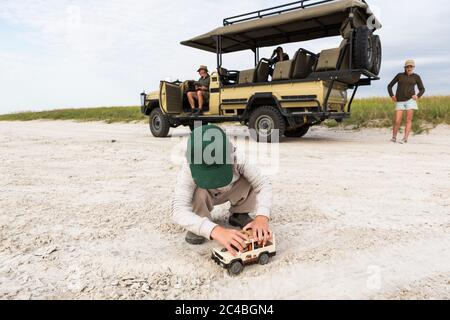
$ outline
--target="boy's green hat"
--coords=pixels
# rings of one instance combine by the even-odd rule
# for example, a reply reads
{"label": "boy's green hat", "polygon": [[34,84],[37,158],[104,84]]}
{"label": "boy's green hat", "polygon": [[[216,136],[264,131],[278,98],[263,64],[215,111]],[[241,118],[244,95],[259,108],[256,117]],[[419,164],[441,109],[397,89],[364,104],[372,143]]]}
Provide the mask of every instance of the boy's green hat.
{"label": "boy's green hat", "polygon": [[211,125],[195,127],[188,140],[188,144],[186,156],[188,161],[193,179],[199,188],[206,189],[215,189],[225,187],[231,183],[233,176],[233,166],[231,156],[231,145],[225,133],[220,127]]}

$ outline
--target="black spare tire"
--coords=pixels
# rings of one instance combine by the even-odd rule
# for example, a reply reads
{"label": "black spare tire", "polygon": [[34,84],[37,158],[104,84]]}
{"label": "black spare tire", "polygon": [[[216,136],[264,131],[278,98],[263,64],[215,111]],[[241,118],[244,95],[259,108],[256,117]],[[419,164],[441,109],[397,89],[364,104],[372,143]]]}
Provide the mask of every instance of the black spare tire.
{"label": "black spare tire", "polygon": [[372,35],[373,55],[373,62],[372,67],[370,70],[372,73],[378,76],[379,75],[381,70],[382,54],[382,49],[380,37],[377,35]]}
{"label": "black spare tire", "polygon": [[356,28],[353,41],[353,56],[354,68],[359,69],[365,69],[370,71],[373,66],[373,42],[372,31],[366,26],[363,26]]}

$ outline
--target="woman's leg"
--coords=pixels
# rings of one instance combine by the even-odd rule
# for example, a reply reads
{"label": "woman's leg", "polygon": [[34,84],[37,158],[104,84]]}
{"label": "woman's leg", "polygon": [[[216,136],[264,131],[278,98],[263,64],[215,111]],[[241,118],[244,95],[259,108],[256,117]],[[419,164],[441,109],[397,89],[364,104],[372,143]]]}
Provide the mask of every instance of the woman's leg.
{"label": "woman's leg", "polygon": [[395,114],[394,124],[393,133],[393,138],[397,139],[396,138],[401,126],[403,115],[403,111],[399,110],[397,110]]}
{"label": "woman's leg", "polygon": [[406,122],[406,126],[404,140],[407,142],[412,129],[412,122],[414,114],[414,110],[409,110],[407,111]]}

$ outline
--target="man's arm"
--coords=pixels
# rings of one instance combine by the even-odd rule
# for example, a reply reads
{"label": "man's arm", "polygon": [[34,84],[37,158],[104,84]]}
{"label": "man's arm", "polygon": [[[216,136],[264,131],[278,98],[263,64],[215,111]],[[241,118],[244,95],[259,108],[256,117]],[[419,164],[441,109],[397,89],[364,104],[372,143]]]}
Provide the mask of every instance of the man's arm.
{"label": "man's arm", "polygon": [[205,92],[209,91],[209,87],[201,84],[196,84],[196,90],[200,90]]}
{"label": "man's arm", "polygon": [[211,232],[217,225],[207,218],[203,218],[195,214],[192,210],[192,204],[193,196],[197,187],[191,176],[190,171],[186,163],[184,164],[178,177],[174,195],[172,199],[171,213],[173,221],[185,229],[210,240]]}
{"label": "man's arm", "polygon": [[201,82],[197,81],[196,83],[195,81],[195,87],[199,89],[206,90],[206,91],[209,90],[209,86],[208,86]]}
{"label": "man's arm", "polygon": [[417,96],[419,97],[417,98],[421,98],[424,94],[425,92],[425,88],[422,81],[421,77],[417,75],[417,84],[419,91],[419,92]]}
{"label": "man's arm", "polygon": [[397,83],[399,79],[399,75],[397,74],[391,82],[389,83],[388,88],[389,95],[390,97],[394,97],[395,96],[393,92],[393,86]]}

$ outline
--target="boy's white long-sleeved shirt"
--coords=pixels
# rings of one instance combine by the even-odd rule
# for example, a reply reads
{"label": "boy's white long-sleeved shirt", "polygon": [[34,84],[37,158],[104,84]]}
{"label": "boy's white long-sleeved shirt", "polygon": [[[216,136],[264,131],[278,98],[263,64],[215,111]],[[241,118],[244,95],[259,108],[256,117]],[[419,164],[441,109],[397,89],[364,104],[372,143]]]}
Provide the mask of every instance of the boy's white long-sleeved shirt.
{"label": "boy's white long-sleeved shirt", "polygon": [[[172,202],[171,212],[173,221],[185,229],[210,240],[211,231],[218,225],[205,217],[203,218],[193,212],[192,205],[193,197],[196,190],[197,186],[193,179],[187,162],[185,162],[179,174]],[[213,191],[225,192],[231,189],[236,181],[242,176],[246,178],[256,193],[256,201],[255,214],[270,217],[272,202],[272,186],[269,178],[261,174],[260,170],[255,166],[250,164],[245,156],[234,152],[233,177],[232,182],[227,186]]]}

